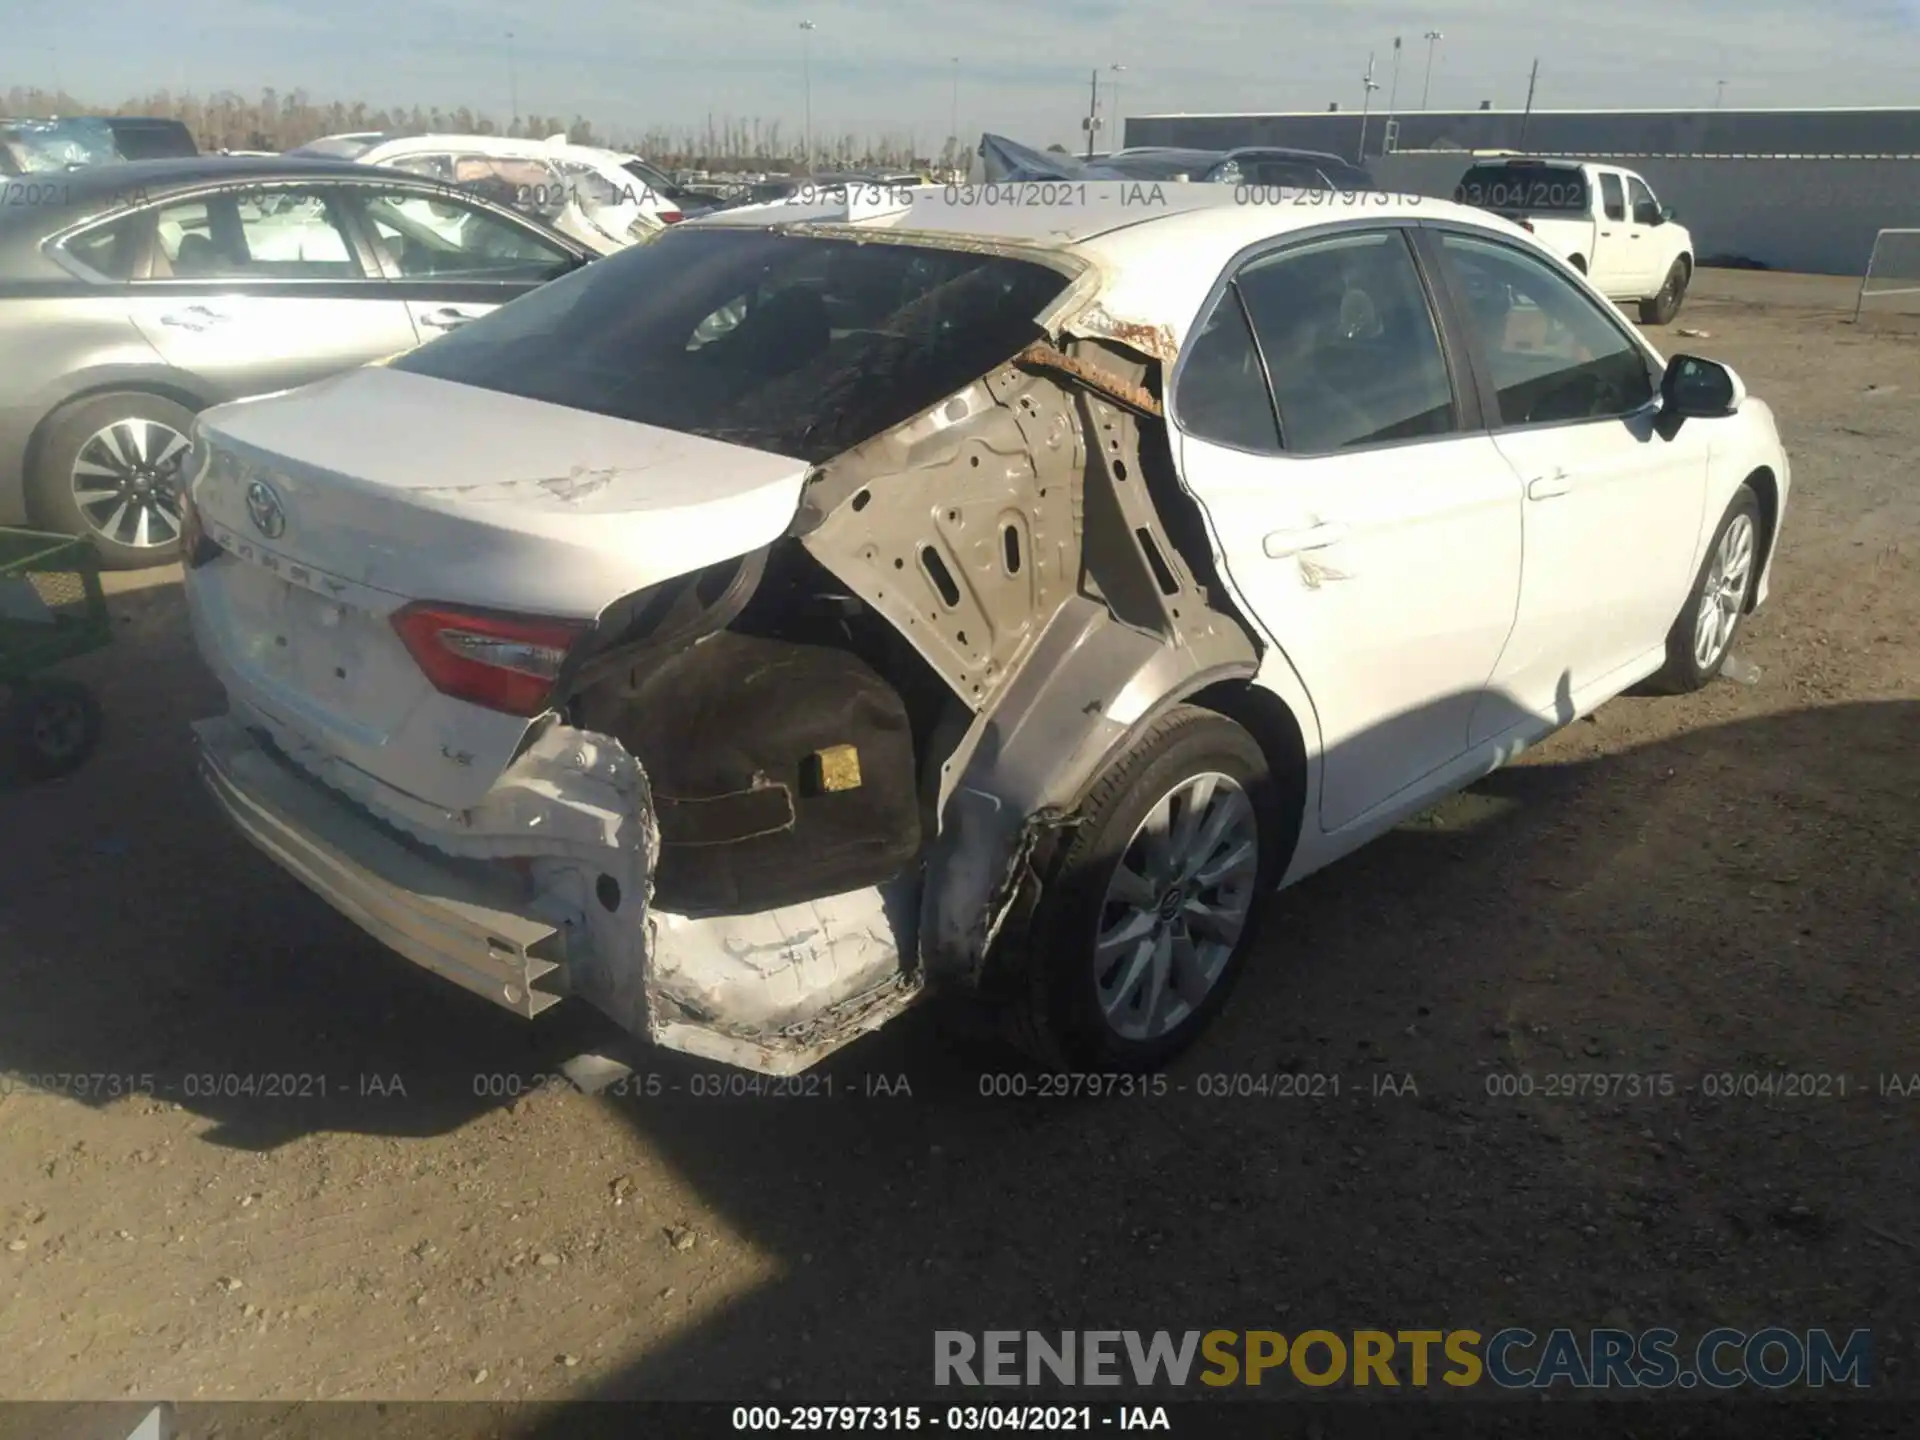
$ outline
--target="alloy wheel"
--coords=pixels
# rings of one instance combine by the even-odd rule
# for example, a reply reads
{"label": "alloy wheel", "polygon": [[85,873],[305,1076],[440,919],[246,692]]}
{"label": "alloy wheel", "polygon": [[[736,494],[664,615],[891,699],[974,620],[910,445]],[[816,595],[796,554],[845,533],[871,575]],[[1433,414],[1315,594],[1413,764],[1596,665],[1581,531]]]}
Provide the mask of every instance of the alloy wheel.
{"label": "alloy wheel", "polygon": [[177,542],[181,531],[180,495],[182,467],[190,451],[190,441],[167,424],[140,416],[118,420],[98,431],[79,447],[71,472],[72,494],[84,519],[97,534],[117,544],[137,549],[161,548]]}
{"label": "alloy wheel", "polygon": [[1160,799],[1137,828],[1106,887],[1094,952],[1094,976],[1099,1004],[1109,1028],[1124,1041],[1148,1042],[1170,1033],[1203,1004],[1223,974],[1250,919],[1260,861],[1259,827],[1255,810],[1240,784],[1225,774],[1210,772],[1186,779]]}
{"label": "alloy wheel", "polygon": [[1694,661],[1703,673],[1711,670],[1724,656],[1744,608],[1754,551],[1754,526],[1749,514],[1736,514],[1719,541],[1702,586],[1696,618]]}

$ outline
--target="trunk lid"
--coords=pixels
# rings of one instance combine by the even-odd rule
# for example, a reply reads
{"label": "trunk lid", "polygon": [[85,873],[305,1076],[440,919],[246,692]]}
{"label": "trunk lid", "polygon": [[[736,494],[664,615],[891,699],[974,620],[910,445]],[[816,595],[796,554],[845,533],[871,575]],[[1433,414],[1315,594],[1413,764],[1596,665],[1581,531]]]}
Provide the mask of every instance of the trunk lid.
{"label": "trunk lid", "polygon": [[651,585],[758,548],[781,535],[797,509],[809,465],[795,458],[374,366],[284,394],[212,409],[200,418],[201,453],[190,491],[203,528],[225,554],[186,573],[197,643],[233,697],[270,721],[278,745],[352,791],[360,773],[438,810],[458,811],[478,803],[515,754],[531,723],[436,691],[391,623],[398,609],[418,601],[527,616],[594,621],[609,604]]}

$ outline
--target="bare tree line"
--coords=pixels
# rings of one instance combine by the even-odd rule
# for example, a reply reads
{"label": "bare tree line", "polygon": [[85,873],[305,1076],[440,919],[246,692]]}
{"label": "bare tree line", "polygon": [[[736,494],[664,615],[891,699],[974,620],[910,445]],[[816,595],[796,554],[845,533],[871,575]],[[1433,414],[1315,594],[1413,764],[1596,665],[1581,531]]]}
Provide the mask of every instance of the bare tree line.
{"label": "bare tree line", "polygon": [[[316,101],[302,88],[282,93],[268,86],[252,101],[230,90],[204,96],[160,90],[105,106],[60,91],[14,86],[4,94],[5,113],[17,116],[105,114],[150,116],[183,121],[202,150],[286,150],[326,135],[350,132],[501,134],[539,139],[564,132],[572,142],[637,153],[656,164],[683,169],[787,172],[804,165],[805,140],[778,120],[709,115],[701,126],[650,127],[642,132],[602,131],[583,116],[527,115],[501,125],[491,114],[468,107],[372,106],[363,101]],[[910,168],[956,163],[967,147],[947,136],[937,156],[916,156],[913,134],[849,135],[813,135],[813,159],[819,169]]]}

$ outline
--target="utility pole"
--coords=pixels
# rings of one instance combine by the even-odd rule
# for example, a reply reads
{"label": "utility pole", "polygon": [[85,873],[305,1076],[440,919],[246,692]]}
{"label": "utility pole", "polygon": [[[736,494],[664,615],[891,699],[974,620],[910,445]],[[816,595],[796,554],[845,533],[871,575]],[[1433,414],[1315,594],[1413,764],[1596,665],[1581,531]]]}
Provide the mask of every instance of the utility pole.
{"label": "utility pole", "polygon": [[1715,108],[1717,109],[1722,108],[1723,104],[1726,81],[1722,79],[1716,82],[1717,86]]}
{"label": "utility pole", "polygon": [[1428,107],[1428,99],[1430,95],[1431,72],[1433,66],[1435,45],[1445,37],[1438,29],[1426,31],[1423,38],[1427,41],[1428,47],[1421,110],[1425,111]]}
{"label": "utility pole", "polygon": [[950,130],[950,148],[955,161],[961,149],[958,134],[958,113],[960,57],[954,55],[951,59],[952,68],[952,100]]}
{"label": "utility pole", "polygon": [[1099,127],[1098,108],[1098,79],[1099,71],[1096,66],[1091,73],[1090,111],[1085,124],[1087,133],[1086,160],[1091,161],[1094,157],[1095,136]]}
{"label": "utility pole", "polygon": [[1375,57],[1370,51],[1367,70],[1363,78],[1363,108],[1358,150],[1356,162],[1364,166],[1366,158],[1365,153],[1371,94],[1380,87],[1373,78]]}
{"label": "utility pole", "polygon": [[1397,113],[1397,88],[1400,69],[1402,46],[1402,37],[1396,36],[1393,41],[1392,51],[1393,57],[1393,65],[1389,97],[1389,118]]}
{"label": "utility pole", "polygon": [[1120,82],[1117,77],[1128,69],[1123,63],[1113,63],[1109,68],[1114,77],[1110,82],[1110,106],[1114,115],[1114,123],[1115,145],[1111,148],[1116,150],[1124,147],[1123,123],[1120,111]]}
{"label": "utility pole", "polygon": [[803,33],[803,123],[804,173],[810,176],[813,172],[813,151],[811,125],[810,63],[811,37],[817,26],[810,20],[802,19],[797,26]]}
{"label": "utility pole", "polygon": [[1518,148],[1525,154],[1527,143],[1527,136],[1538,77],[1539,62],[1537,58],[1533,62]]}

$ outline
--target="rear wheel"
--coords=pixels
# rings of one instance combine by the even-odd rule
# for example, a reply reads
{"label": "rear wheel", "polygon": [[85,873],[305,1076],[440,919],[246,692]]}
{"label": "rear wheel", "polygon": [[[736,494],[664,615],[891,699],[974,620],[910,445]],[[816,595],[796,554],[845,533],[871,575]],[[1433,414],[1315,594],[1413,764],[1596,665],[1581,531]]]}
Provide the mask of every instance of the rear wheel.
{"label": "rear wheel", "polygon": [[115,392],[87,398],[56,414],[40,438],[29,480],[30,499],[36,522],[49,529],[90,538],[105,566],[117,569],[137,569],[170,562],[177,556],[181,525],[180,494],[191,445],[192,412],[168,399],[144,392]]}
{"label": "rear wheel", "polygon": [[1015,1041],[1041,1063],[1063,1070],[1141,1072],[1162,1066],[1192,1043],[1216,1014],[1247,958],[1259,899],[1270,885],[1279,843],[1275,788],[1264,754],[1245,728],[1208,710],[1180,705],[1152,727],[1101,778],[1082,805],[1073,838],[1050,872],[1029,935],[1024,972],[1009,1014]]}
{"label": "rear wheel", "polygon": [[1684,301],[1690,278],[1690,272],[1685,259],[1675,259],[1661,288],[1653,297],[1639,301],[1640,320],[1644,325],[1667,325],[1676,317]]}
{"label": "rear wheel", "polygon": [[1666,693],[1686,693],[1703,688],[1717,676],[1731,651],[1759,573],[1760,512],[1757,497],[1743,484],[1736,492],[1707,550],[1688,600],[1667,635],[1667,661],[1648,687]]}

